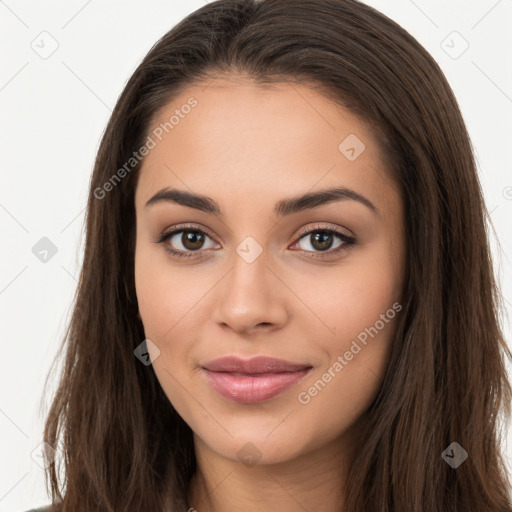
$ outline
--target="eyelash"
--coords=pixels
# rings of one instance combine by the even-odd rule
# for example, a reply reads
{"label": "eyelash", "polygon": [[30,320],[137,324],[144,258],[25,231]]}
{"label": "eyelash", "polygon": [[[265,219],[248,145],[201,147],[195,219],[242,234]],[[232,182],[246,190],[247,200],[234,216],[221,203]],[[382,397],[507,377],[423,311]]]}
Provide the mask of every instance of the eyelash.
{"label": "eyelash", "polygon": [[[294,245],[302,239],[310,235],[318,232],[332,234],[336,235],[342,240],[343,244],[331,251],[301,251],[308,253],[313,258],[322,258],[333,255],[348,249],[356,243],[356,239],[333,227],[328,227],[319,225],[299,233],[292,245]],[[176,234],[181,232],[192,231],[201,233],[213,239],[207,232],[192,225],[179,225],[173,227],[172,231],[163,231],[153,243],[162,244],[165,251],[171,255],[183,258],[188,258],[193,257],[198,253],[202,250],[193,251],[187,251],[175,250],[164,243]]]}

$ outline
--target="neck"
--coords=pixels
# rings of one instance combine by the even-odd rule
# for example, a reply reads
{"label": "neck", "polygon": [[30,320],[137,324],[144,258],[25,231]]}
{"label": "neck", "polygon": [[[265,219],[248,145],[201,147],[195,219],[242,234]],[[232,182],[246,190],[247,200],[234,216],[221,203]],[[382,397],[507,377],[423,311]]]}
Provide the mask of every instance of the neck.
{"label": "neck", "polygon": [[307,510],[318,512],[343,512],[343,489],[347,474],[348,464],[353,453],[340,439],[288,461],[272,464],[258,464],[251,466],[246,465],[237,460],[228,459],[216,453],[194,436],[197,465],[197,470],[189,486],[188,501],[189,511],[206,512],[255,512],[263,510],[279,510],[283,512],[293,512]]}

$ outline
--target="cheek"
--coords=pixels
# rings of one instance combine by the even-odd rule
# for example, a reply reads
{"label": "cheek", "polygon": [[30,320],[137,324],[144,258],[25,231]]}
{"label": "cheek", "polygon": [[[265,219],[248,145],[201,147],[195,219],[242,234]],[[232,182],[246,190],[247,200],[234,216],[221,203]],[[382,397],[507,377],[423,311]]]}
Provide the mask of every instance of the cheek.
{"label": "cheek", "polygon": [[[381,257],[376,257],[376,251],[366,254],[358,253],[352,260],[344,262],[334,271],[330,274],[320,274],[306,279],[302,278],[302,286],[298,281],[296,288],[298,295],[306,297],[311,309],[327,328],[331,330],[332,342],[343,344],[356,337],[359,333],[372,326],[390,309],[393,303],[400,300],[401,275],[395,271],[397,262],[386,256],[384,249]],[[321,328],[326,333],[327,329]]]}
{"label": "cheek", "polygon": [[[326,380],[332,379],[327,392],[322,392],[315,407],[343,396],[345,403],[368,403],[377,388],[386,368],[401,306],[400,295],[402,276],[396,269],[400,267],[401,262],[395,259],[396,254],[387,246],[383,244],[379,247],[375,245],[371,251],[361,251],[357,258],[339,267],[339,271],[328,280],[323,281],[315,295],[318,315],[331,331],[328,342],[321,342],[328,358],[322,372],[330,370],[337,378],[326,375]],[[338,365],[333,369],[332,365],[337,361]]]}
{"label": "cheek", "polygon": [[150,263],[149,259],[144,257],[144,251],[136,250],[135,273],[135,285],[139,310],[144,325],[145,333],[148,338],[161,338],[165,331],[170,325],[164,325],[164,318],[170,323],[173,319],[168,315],[173,311],[168,304],[168,296],[169,290],[165,272],[158,272],[158,266]]}
{"label": "cheek", "polygon": [[188,409],[187,394],[183,392],[183,383],[187,383],[186,366],[183,362],[187,359],[193,339],[188,339],[183,336],[184,332],[195,332],[192,327],[197,323],[196,308],[201,292],[191,284],[190,277],[183,276],[183,272],[171,272],[167,264],[154,261],[159,258],[140,248],[136,250],[135,273],[135,284],[139,309],[146,337],[156,344],[161,353],[152,360],[152,366],[165,394],[176,409],[186,415]]}
{"label": "cheek", "polygon": [[190,279],[190,274],[179,270],[172,271],[170,265],[166,260],[166,256],[153,248],[137,247],[135,255],[135,285],[139,310],[147,337],[156,341],[164,342],[177,330],[183,325],[187,325],[194,314],[194,308],[203,293],[200,285]]}
{"label": "cheek", "polygon": [[[341,285],[331,282],[324,288],[323,299],[323,320],[334,332],[328,343],[322,342],[322,347],[327,353],[326,361],[312,379],[298,390],[301,394],[297,397],[305,423],[301,425],[301,429],[306,428],[312,437],[320,428],[327,438],[334,437],[357,421],[373,400],[381,385],[387,366],[401,307],[400,296],[396,294],[397,282],[392,272],[383,272],[382,268],[364,267],[353,271],[343,279],[338,281]],[[320,420],[326,416],[326,411],[329,411],[329,421]]]}

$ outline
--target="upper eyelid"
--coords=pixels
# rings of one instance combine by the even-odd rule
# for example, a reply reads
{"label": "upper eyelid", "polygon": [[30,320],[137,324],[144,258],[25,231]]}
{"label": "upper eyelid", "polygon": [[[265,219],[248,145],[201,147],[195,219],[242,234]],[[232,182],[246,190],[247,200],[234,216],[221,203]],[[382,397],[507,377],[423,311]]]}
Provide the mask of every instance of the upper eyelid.
{"label": "upper eyelid", "polygon": [[179,224],[167,229],[162,232],[162,236],[167,236],[178,233],[182,231],[192,231],[194,230],[203,232],[209,236],[213,239],[215,238],[206,227],[199,225],[195,225]]}
{"label": "upper eyelid", "polygon": [[299,239],[306,235],[310,234],[317,231],[329,231],[339,235],[343,235],[349,238],[356,238],[351,234],[347,233],[342,230],[347,228],[332,227],[334,226],[323,225],[318,223],[316,225],[306,228],[299,230],[298,234],[296,235]]}

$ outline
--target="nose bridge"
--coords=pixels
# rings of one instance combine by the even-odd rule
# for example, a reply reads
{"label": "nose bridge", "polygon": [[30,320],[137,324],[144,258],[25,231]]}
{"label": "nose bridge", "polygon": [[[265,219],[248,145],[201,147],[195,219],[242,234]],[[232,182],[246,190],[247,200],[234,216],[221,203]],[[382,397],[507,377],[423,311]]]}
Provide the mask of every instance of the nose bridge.
{"label": "nose bridge", "polygon": [[230,326],[236,330],[246,330],[261,323],[270,324],[280,324],[286,320],[286,309],[283,299],[283,295],[278,291],[279,283],[268,267],[271,263],[271,254],[265,249],[252,237],[247,237],[236,247],[231,259],[232,268],[224,280],[219,292],[215,317],[216,321]]}
{"label": "nose bridge", "polygon": [[235,252],[232,256],[233,269],[230,277],[231,285],[237,288],[252,287],[253,291],[258,292],[258,294],[266,293],[265,287],[268,280],[266,275],[270,271],[266,268],[270,263],[269,251],[265,249],[252,237],[247,237],[235,248]]}
{"label": "nose bridge", "polygon": [[269,281],[268,276],[269,254],[260,245],[256,246],[256,242],[252,240],[245,240],[236,247],[235,254],[232,255],[232,263],[233,267],[228,280],[227,286],[228,296],[226,299],[233,299],[233,306],[241,311],[251,309],[254,311],[261,308],[270,298]]}

